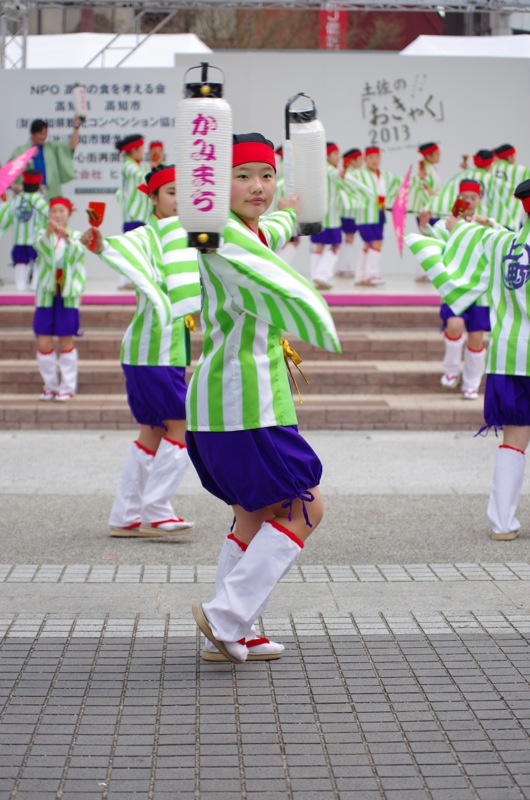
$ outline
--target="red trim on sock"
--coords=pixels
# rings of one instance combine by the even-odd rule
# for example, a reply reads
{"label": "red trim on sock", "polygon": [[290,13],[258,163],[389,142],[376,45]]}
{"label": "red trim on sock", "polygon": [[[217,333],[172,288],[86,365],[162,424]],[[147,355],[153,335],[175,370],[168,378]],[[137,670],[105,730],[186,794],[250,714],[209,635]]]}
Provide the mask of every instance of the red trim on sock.
{"label": "red trim on sock", "polygon": [[137,441],[138,440],[134,440],[133,442],[137,447],[139,449],[147,454],[151,456],[155,456],[156,455],[156,451],[152,451],[148,449]]}
{"label": "red trim on sock", "polygon": [[236,536],[232,533],[230,533],[226,538],[232,541],[233,541],[241,548],[243,552],[245,552],[248,546],[248,545],[236,538]]}
{"label": "red trim on sock", "polygon": [[499,449],[506,449],[514,451],[520,453],[520,454],[525,455],[525,451],[515,447],[503,444],[499,446]]}
{"label": "red trim on sock", "polygon": [[468,350],[472,353],[479,353],[483,352],[486,348],[486,347],[484,344],[482,347],[477,350],[467,346],[467,350]]}
{"label": "red trim on sock", "polygon": [[129,525],[125,526],[122,526],[124,530],[133,530],[138,529],[141,525],[141,523],[139,522]]}
{"label": "red trim on sock", "polygon": [[75,346],[72,346],[70,349],[66,350],[60,350],[60,354],[65,354],[73,352],[76,349]]}
{"label": "red trim on sock", "polygon": [[46,356],[55,353],[55,351],[56,350],[52,349],[49,351],[44,351],[39,348],[37,348],[37,353],[41,354]]}
{"label": "red trim on sock", "polygon": [[164,440],[175,446],[177,446],[181,448],[182,449],[187,449],[186,444],[171,439],[167,437],[163,437]]}
{"label": "red trim on sock", "polygon": [[463,338],[463,334],[462,334],[457,337],[451,337],[446,333],[444,333],[445,338],[449,340],[450,341],[455,341],[453,342],[459,341]]}
{"label": "red trim on sock", "polygon": [[244,645],[246,644],[246,642],[245,638],[243,638],[239,640],[238,639],[238,643]]}
{"label": "red trim on sock", "polygon": [[302,549],[304,548],[304,543],[291,531],[285,527],[276,522],[272,520],[266,520],[266,522],[275,528],[280,532],[284,533],[286,535]]}
{"label": "red trim on sock", "polygon": [[254,647],[263,644],[269,644],[270,642],[271,641],[264,637],[259,637],[245,642],[248,649],[249,648]]}

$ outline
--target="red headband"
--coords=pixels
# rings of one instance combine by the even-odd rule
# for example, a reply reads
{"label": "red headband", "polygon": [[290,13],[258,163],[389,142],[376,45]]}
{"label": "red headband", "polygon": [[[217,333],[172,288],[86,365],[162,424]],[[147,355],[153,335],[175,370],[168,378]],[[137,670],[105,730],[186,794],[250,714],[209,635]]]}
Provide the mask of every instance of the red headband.
{"label": "red headband", "polygon": [[24,172],[22,176],[23,183],[29,185],[37,185],[41,183],[43,177],[41,173],[36,174],[26,173]]}
{"label": "red headband", "polygon": [[152,141],[149,145],[149,150],[151,150],[157,148],[163,148],[163,143],[159,141]]}
{"label": "red headband", "polygon": [[232,166],[235,167],[248,163],[263,163],[267,164],[276,170],[276,162],[274,149],[268,145],[262,142],[242,142],[233,145],[232,152]]}
{"label": "red headband", "polygon": [[73,205],[68,199],[61,197],[52,198],[49,202],[49,206],[50,208],[56,205],[62,205],[66,207],[71,214],[73,211]]}
{"label": "red headband", "polygon": [[327,151],[326,149],[327,155],[329,155],[334,152],[339,151],[339,147],[335,144],[334,143],[332,144],[327,145]]}
{"label": "red headband", "polygon": [[512,147],[505,150],[498,152],[495,153],[496,158],[505,159],[512,155],[516,155],[516,148]]}
{"label": "red headband", "polygon": [[527,197],[523,198],[517,198],[521,200],[521,201],[525,212],[530,213],[530,196]]}
{"label": "red headband", "polygon": [[380,154],[380,148],[376,147],[367,147],[365,150],[365,156],[366,156],[374,154]]}
{"label": "red headband", "polygon": [[128,152],[137,148],[144,144],[144,140],[141,136],[138,139],[133,141],[126,144],[120,148],[120,152]]}
{"label": "red headband", "polygon": [[148,195],[153,193],[162,186],[175,181],[176,179],[176,172],[175,167],[169,167],[159,170],[152,175],[147,184],[138,185],[137,189]]}
{"label": "red headband", "polygon": [[477,182],[472,180],[467,180],[465,179],[460,182],[459,187],[459,192],[474,192],[480,195],[482,194],[482,189],[481,184]]}
{"label": "red headband", "polygon": [[485,168],[489,166],[493,163],[493,157],[487,159],[483,159],[483,158],[477,155],[473,155],[473,161],[476,167],[483,168]]}
{"label": "red headband", "polygon": [[439,150],[439,146],[437,144],[433,144],[429,147],[428,147],[421,149],[421,148],[417,151],[423,155],[428,155],[438,151]]}

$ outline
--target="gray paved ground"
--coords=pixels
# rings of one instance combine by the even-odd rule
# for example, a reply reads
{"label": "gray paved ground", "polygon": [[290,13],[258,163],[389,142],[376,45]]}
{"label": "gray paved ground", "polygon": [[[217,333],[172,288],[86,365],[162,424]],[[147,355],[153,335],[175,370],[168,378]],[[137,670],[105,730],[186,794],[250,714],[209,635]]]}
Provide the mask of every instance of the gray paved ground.
{"label": "gray paved ground", "polygon": [[477,440],[466,434],[316,432],[308,436],[324,461],[326,518],[291,574],[281,583],[262,622],[266,633],[287,644],[284,658],[271,664],[213,665],[200,661],[200,643],[190,613],[191,602],[210,596],[218,548],[231,522],[229,511],[205,495],[191,471],[186,478],[178,511],[197,520],[197,532],[174,542],[133,542],[108,539],[106,523],[114,486],[131,435],[111,432],[72,434],[32,432],[0,433],[0,487],[2,551],[0,557],[0,800],[93,800],[100,798],[259,800],[439,800],[530,798],[530,535],[530,505],[525,495],[521,503],[522,537],[513,543],[491,543],[484,514],[496,440]]}

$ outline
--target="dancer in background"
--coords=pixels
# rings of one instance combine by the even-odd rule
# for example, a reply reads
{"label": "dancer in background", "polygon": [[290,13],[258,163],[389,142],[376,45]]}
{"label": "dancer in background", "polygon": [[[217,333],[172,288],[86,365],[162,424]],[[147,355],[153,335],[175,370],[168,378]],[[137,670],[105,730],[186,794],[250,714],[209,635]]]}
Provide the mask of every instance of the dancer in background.
{"label": "dancer in background", "polygon": [[175,166],[161,165],[147,175],[145,188],[155,211],[147,225],[123,235],[103,239],[99,229],[89,229],[81,239],[88,246],[95,236],[95,251],[110,266],[121,273],[135,286],[138,306],[122,341],[120,359],[125,377],[129,407],[140,428],[139,436],[131,445],[118,485],[109,520],[110,535],[114,537],[157,537],[189,532],[195,524],[176,515],[171,502],[183,478],[189,463],[185,440],[186,365],[191,362],[189,328],[193,322],[179,315],[181,290],[190,298],[195,311],[200,309],[200,298],[196,251],[187,247],[187,235],[176,216]]}
{"label": "dancer in background", "polygon": [[340,159],[340,150],[336,143],[327,141],[327,168],[328,206],[323,228],[321,232],[310,237],[312,244],[310,272],[313,284],[318,290],[323,291],[331,289],[334,270],[342,238],[341,221],[341,210],[339,194],[342,184],[338,166]]}
{"label": "dancer in background", "polygon": [[[360,202],[359,196],[355,196],[350,189],[343,185],[339,193],[342,235],[342,240],[335,268],[338,277],[350,277],[354,276],[353,259],[353,248],[355,235],[357,231],[356,210]],[[352,148],[342,154],[343,163],[341,175],[343,179],[354,171],[360,169],[363,164],[363,154],[359,148]]]}
{"label": "dancer in background", "polygon": [[[122,231],[126,233],[146,224],[151,215],[153,207],[149,197],[144,193],[138,190],[138,186],[145,183],[146,171],[142,163],[144,151],[144,136],[133,134],[117,141],[115,145],[123,157],[121,171],[121,186],[116,195],[121,207],[122,219]],[[124,277],[120,275],[118,288],[123,290],[134,289],[134,285],[127,281]]]}
{"label": "dancer in background", "polygon": [[0,237],[11,227],[13,234],[13,244],[11,255],[14,271],[15,286],[18,292],[24,292],[30,288],[35,288],[37,275],[36,268],[37,252],[34,247],[34,243],[37,232],[46,228],[48,221],[48,204],[40,191],[43,176],[38,171],[31,169],[26,169],[22,176],[22,190],[11,200],[0,204]]}
{"label": "dancer in background", "polygon": [[530,316],[528,306],[528,284],[530,277],[528,254],[530,247],[530,179],[516,187],[515,195],[522,203],[526,218],[523,228],[518,233],[490,228],[460,220],[451,215],[446,223],[451,236],[444,242],[412,233],[404,238],[444,299],[456,313],[462,313],[485,294],[490,309],[491,333],[486,360],[486,385],[484,401],[484,417],[487,429],[503,430],[503,442],[497,451],[487,513],[491,528],[491,538],[495,540],[513,540],[519,536],[520,523],[516,515],[525,469],[525,452],[530,441]]}
{"label": "dancer in background", "polygon": [[[80,241],[80,233],[71,229],[68,224],[74,207],[66,197],[55,197],[49,201],[49,218],[46,228],[38,231],[35,236],[35,248],[38,254],[38,267],[35,300],[36,305],[33,322],[33,329],[37,339],[37,363],[44,385],[39,400],[69,401],[77,392],[78,354],[72,338],[79,335],[79,308],[86,277],[84,263],[85,249]],[[59,339],[59,355],[55,351],[54,336]]]}

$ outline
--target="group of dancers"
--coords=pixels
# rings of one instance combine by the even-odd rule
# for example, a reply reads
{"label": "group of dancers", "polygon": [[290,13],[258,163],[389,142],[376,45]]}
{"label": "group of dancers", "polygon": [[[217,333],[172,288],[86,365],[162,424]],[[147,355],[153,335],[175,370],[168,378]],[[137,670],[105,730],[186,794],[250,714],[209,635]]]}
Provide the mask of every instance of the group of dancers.
{"label": "group of dancers", "polygon": [[[138,306],[122,341],[121,356],[129,405],[140,430],[127,455],[110,516],[110,535],[124,538],[190,535],[194,523],[177,516],[171,503],[191,459],[204,488],[233,509],[234,523],[220,550],[213,599],[193,606],[193,615],[206,640],[202,655],[206,660],[234,662],[280,658],[284,646],[257,634],[254,621],[262,614],[278,581],[288,572],[325,512],[319,486],[323,467],[317,455],[300,434],[286,364],[292,350],[283,335],[287,330],[308,343],[339,353],[340,346],[330,311],[316,284],[297,273],[280,255],[296,234],[297,196],[278,197],[275,211],[267,214],[276,194],[277,158],[272,142],[257,132],[233,136],[229,219],[217,250],[202,252],[191,249],[176,210],[176,174],[173,165],[157,164],[142,180],[139,189],[150,202],[149,221],[117,236],[103,237],[98,227],[79,233],[69,226],[72,205],[66,197],[51,198],[46,227],[33,239],[43,263],[38,271],[34,328],[37,338],[39,367],[44,383],[42,400],[72,397],[75,357],[62,361],[79,326],[79,300],[84,282],[83,251],[87,247],[135,287]],[[526,299],[530,268],[530,222],[515,232],[478,217],[487,212],[465,199],[466,192],[487,198],[485,183],[470,175],[460,177],[454,186],[460,205],[453,203],[446,219],[423,218],[421,233],[408,235],[407,243],[455,316],[463,314],[481,298],[487,300],[492,330],[488,351],[485,426],[503,430],[488,507],[493,540],[516,539],[520,525],[515,515],[524,474],[525,451],[530,439],[530,321]],[[340,193],[346,185],[358,187],[357,197],[378,193],[370,213],[377,211],[380,222],[362,221],[361,226],[379,225],[394,184],[380,169],[380,154],[368,152],[356,178],[338,173],[338,147],[328,143],[329,179]],[[184,373],[190,358],[189,334],[200,311],[204,347],[187,388]],[[373,272],[381,228],[365,230],[364,269]],[[530,212],[530,180],[523,180],[513,192],[525,213]],[[60,340],[59,362],[47,359],[49,338],[55,334]],[[320,237],[314,244],[319,258],[336,245]],[[24,188],[34,185],[31,170],[23,176]]]}

